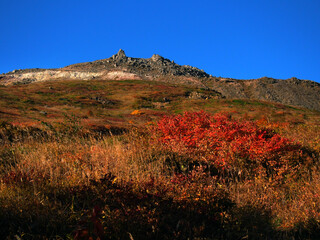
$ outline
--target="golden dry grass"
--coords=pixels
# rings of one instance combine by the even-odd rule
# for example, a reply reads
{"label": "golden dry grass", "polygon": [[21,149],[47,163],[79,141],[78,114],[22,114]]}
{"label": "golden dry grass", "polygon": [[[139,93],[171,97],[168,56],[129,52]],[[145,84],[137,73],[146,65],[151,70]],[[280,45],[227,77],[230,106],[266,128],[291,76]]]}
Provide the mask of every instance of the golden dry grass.
{"label": "golden dry grass", "polygon": [[[216,99],[188,99],[184,94],[191,89],[169,86],[141,84],[137,85],[127,81],[119,81],[113,91],[113,84],[105,85],[98,81],[92,86],[75,82],[63,83],[58,81],[54,87],[46,83],[25,87],[19,86],[0,90],[7,93],[0,100],[1,120],[8,120],[12,124],[2,123],[0,130],[0,235],[5,239],[13,239],[17,236],[23,239],[75,239],[76,233],[84,235],[83,239],[98,239],[99,234],[92,229],[92,211],[98,205],[101,209],[99,219],[106,239],[141,239],[319,239],[320,219],[320,191],[319,155],[314,155],[314,167],[303,173],[300,178],[289,178],[282,184],[276,184],[267,178],[244,179],[240,180],[235,178],[225,179],[209,174],[200,168],[196,171],[183,170],[176,165],[194,160],[169,151],[154,140],[145,125],[154,122],[164,114],[203,109],[210,113],[227,112],[231,118],[255,121],[260,127],[269,128],[285,137],[292,139],[318,154],[320,150],[320,113],[300,109],[296,109],[281,105],[252,101]],[[64,100],[50,107],[15,100],[9,92],[18,93],[27,100],[44,100],[49,106],[56,98],[42,93],[38,96],[37,91],[50,92],[49,86],[62,91],[65,83],[71,88],[76,97],[66,94],[62,98],[73,100],[66,105]],[[121,103],[113,108],[105,109],[90,105],[91,100],[78,98],[82,93],[88,93],[88,87],[92,94],[100,94],[111,99],[117,98]],[[172,99],[164,108],[146,108],[142,105],[157,102],[164,96]],[[48,111],[47,117],[38,113],[44,108]],[[39,110],[33,110],[37,120],[32,119],[31,107]],[[72,101],[84,101],[81,107]],[[7,102],[14,107],[8,111]],[[169,96],[165,96],[162,91],[168,91]],[[130,114],[136,110],[142,114]]]}

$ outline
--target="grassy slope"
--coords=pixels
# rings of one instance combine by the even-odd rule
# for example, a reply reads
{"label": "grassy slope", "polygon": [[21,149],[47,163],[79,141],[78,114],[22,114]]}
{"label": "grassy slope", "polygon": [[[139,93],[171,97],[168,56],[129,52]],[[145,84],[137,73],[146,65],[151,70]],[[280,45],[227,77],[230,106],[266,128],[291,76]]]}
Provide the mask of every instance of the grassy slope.
{"label": "grassy slope", "polygon": [[[320,189],[320,175],[315,167],[312,171],[314,177],[295,182],[288,181],[287,185],[277,186],[263,179],[225,184],[221,182],[217,183],[210,178],[195,180],[185,185],[174,185],[166,164],[166,159],[176,159],[175,155],[154,144],[144,132],[144,126],[151,121],[155,121],[164,114],[203,110],[213,113],[220,112],[228,113],[233,119],[243,119],[255,121],[261,126],[273,129],[315,151],[320,151],[320,116],[318,112],[259,101],[229,100],[218,98],[214,92],[182,86],[177,86],[154,82],[132,81],[96,81],[59,81],[0,87],[0,121],[5,121],[11,124],[1,124],[0,171],[1,180],[0,191],[0,231],[2,236],[12,237],[16,235],[27,239],[36,238],[73,237],[77,229],[87,240],[89,235],[97,237],[98,235],[91,212],[95,205],[102,207],[100,221],[107,239],[128,239],[130,234],[136,239],[167,239],[192,237],[221,238],[235,239],[248,236],[256,239],[276,236],[284,239],[315,238],[319,230],[320,212],[318,207],[320,203],[317,193]],[[118,136],[107,136],[98,139],[89,134],[96,129],[102,131],[113,128],[126,128],[131,132]],[[200,197],[212,199],[207,201],[198,200],[197,190],[201,186],[207,186]],[[204,99],[192,99],[188,97],[191,92],[202,92]],[[40,137],[36,138],[32,127],[41,129]],[[62,134],[53,136],[49,126]],[[78,135],[79,131],[89,133],[85,135]],[[142,130],[137,132],[135,126]],[[189,200],[184,199],[187,194]]]}
{"label": "grassy slope", "polygon": [[[214,92],[189,87],[178,86],[155,82],[133,81],[106,81],[93,80],[89,81],[66,81],[40,82],[28,85],[0,86],[0,120],[30,124],[37,123],[37,120],[54,121],[60,121],[64,118],[64,114],[73,114],[79,118],[84,119],[88,122],[98,119],[106,122],[114,120],[114,121],[127,122],[131,120],[129,115],[136,109],[142,109],[142,112],[151,117],[160,113],[181,113],[185,111],[205,109],[210,112],[228,111],[240,116],[245,115],[251,119],[258,119],[264,117],[273,121],[290,122],[303,122],[307,120],[312,122],[316,113],[303,109],[289,107],[279,104],[272,104],[260,101],[244,100],[234,100],[216,99]],[[190,92],[201,92],[206,96],[210,96],[208,100],[200,99],[191,99],[187,97]],[[170,103],[165,103],[164,98],[170,99]]]}

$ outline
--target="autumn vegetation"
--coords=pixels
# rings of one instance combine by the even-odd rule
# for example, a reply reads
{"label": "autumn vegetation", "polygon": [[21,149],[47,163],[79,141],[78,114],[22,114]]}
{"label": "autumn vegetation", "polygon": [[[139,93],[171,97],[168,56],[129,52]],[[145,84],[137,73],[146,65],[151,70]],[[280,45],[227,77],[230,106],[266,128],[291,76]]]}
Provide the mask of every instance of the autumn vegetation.
{"label": "autumn vegetation", "polygon": [[[114,85],[121,85],[126,91],[97,82],[94,87],[85,83],[54,83],[49,89],[46,82],[38,86],[16,86],[0,89],[3,94],[0,100],[1,121],[0,130],[0,234],[4,239],[204,239],[320,239],[320,173],[319,169],[320,139],[320,113],[312,111],[263,102],[209,98],[203,99],[189,99],[188,92],[197,90],[191,88],[142,83],[132,86],[132,82],[120,81]],[[11,94],[14,90],[22,94],[24,100],[15,102]],[[61,89],[59,97],[51,93],[52,89]],[[69,92],[64,92],[64,84],[69,84]],[[201,94],[214,94],[202,89]],[[35,109],[30,112],[24,112],[25,108]],[[6,108],[5,103],[10,103],[11,109]],[[99,95],[98,102],[92,97]],[[107,104],[100,104],[102,98]],[[46,111],[46,116],[39,111]],[[81,98],[84,92],[87,96]]]}

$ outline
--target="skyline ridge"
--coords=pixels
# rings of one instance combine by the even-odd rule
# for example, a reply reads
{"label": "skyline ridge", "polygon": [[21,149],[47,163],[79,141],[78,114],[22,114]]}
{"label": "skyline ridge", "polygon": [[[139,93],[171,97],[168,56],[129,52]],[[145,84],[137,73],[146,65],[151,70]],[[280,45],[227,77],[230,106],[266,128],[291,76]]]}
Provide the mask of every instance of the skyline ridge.
{"label": "skyline ridge", "polygon": [[247,79],[234,77],[224,76],[218,76],[213,73],[210,73],[204,70],[199,68],[196,66],[194,66],[187,64],[182,65],[178,63],[173,59],[168,58],[156,53],[153,53],[151,57],[147,57],[143,58],[141,57],[137,57],[127,56],[124,49],[120,48],[117,53],[114,54],[109,57],[90,61],[73,63],[61,67],[53,68],[42,68],[34,66],[35,67],[20,69],[14,69],[8,72],[4,73],[0,73],[0,75],[15,73],[18,71],[29,70],[37,69],[40,70],[51,70],[62,69],[71,66],[79,64],[89,63],[106,60],[106,59],[110,59],[114,57],[116,57],[120,59],[126,58],[139,59],[147,59],[145,60],[152,59],[162,59],[167,60],[180,66],[185,66],[195,68],[201,71],[202,71],[212,77],[216,77],[221,78],[239,80],[250,80],[261,79],[265,78],[277,80],[285,80],[296,79],[304,81],[311,81],[320,84],[320,83],[311,79],[299,78],[295,76],[293,76],[286,78],[278,78],[266,75],[255,78],[245,78]]}

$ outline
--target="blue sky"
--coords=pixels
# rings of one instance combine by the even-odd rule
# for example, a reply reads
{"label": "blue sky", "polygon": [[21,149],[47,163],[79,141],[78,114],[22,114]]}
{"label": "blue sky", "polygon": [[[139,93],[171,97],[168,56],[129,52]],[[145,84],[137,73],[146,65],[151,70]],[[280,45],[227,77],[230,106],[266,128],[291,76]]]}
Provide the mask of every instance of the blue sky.
{"label": "blue sky", "polygon": [[114,54],[121,48],[125,50],[126,56],[148,58],[157,53],[178,63],[195,66],[213,75],[241,79],[250,79],[266,76],[283,79],[294,77],[320,82],[320,0],[218,0],[179,1],[113,0],[62,0],[0,0],[0,73],[25,68],[56,68],[75,63],[91,61],[107,58]]}

